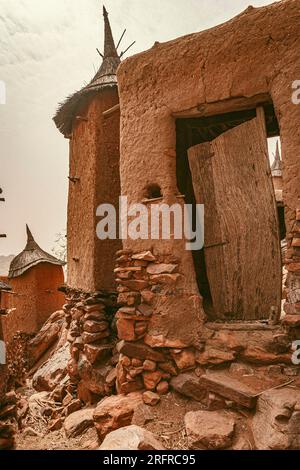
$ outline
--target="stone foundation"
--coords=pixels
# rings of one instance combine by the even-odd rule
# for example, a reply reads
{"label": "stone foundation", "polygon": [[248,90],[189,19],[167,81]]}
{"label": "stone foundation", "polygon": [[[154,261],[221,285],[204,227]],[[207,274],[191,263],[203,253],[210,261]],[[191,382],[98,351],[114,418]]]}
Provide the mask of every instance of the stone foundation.
{"label": "stone foundation", "polygon": [[71,358],[68,364],[67,370],[72,382],[77,388],[77,396],[85,403],[93,403],[98,401],[102,396],[113,394],[115,378],[113,371],[113,366],[118,361],[114,356],[116,339],[116,335],[114,329],[114,315],[117,309],[116,302],[116,294],[105,291],[101,291],[94,293],[87,293],[72,289],[67,289],[67,302],[63,308],[68,331],[67,340],[70,345]]}
{"label": "stone foundation", "polygon": [[240,361],[258,366],[281,364],[283,369],[292,366],[292,341],[299,336],[299,322],[293,322],[288,314],[280,325],[271,326],[265,321],[257,322],[217,323],[199,322],[199,328],[192,343],[184,346],[182,335],[185,329],[183,317],[182,324],[182,331],[177,331],[177,342],[171,343],[167,337],[155,334],[156,323],[163,320],[158,307],[162,298],[167,302],[168,297],[180,294],[178,287],[178,281],[181,276],[177,260],[171,256],[156,256],[150,251],[135,253],[129,250],[122,250],[117,253],[117,266],[115,270],[118,294],[118,304],[121,305],[116,315],[119,342],[117,348],[120,355],[117,367],[117,392],[124,394],[144,389],[164,393],[168,392],[170,380],[181,373],[195,370],[199,376],[212,367],[227,367],[232,363]]}
{"label": "stone foundation", "polygon": [[284,311],[286,312],[287,316],[285,320],[286,323],[294,324],[296,323],[300,324],[300,209],[297,209],[294,224],[293,222],[291,232],[287,237],[287,249],[285,263],[288,273],[286,283],[287,293],[286,302],[284,306]]}

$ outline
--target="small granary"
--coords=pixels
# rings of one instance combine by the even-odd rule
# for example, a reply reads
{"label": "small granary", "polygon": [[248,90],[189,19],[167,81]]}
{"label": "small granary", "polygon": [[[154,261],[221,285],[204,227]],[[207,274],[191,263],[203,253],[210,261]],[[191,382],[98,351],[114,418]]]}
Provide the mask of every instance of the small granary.
{"label": "small granary", "polygon": [[9,312],[3,319],[3,325],[4,337],[7,342],[11,339],[16,332],[19,331],[30,334],[37,332],[51,314],[56,310],[60,308],[64,299],[63,294],[57,290],[64,282],[64,275],[62,267],[64,263],[41,249],[34,239],[27,225],[27,244],[23,251],[12,260],[10,267],[8,281],[13,292],[2,291],[1,302],[1,308]]}
{"label": "small granary", "polygon": [[65,137],[70,138],[70,161],[67,238],[68,242],[68,285],[73,288],[92,292],[99,289],[113,290],[115,285],[113,272],[114,268],[114,253],[123,246],[119,240],[98,240],[96,234],[96,210],[99,204],[104,203],[112,204],[118,210],[120,190],[119,157],[119,140],[120,116],[118,91],[116,73],[120,60],[114,41],[107,13],[103,8],[105,28],[104,50],[102,64],[92,81],[84,88],[70,97],[60,106],[54,119],[55,124]]}

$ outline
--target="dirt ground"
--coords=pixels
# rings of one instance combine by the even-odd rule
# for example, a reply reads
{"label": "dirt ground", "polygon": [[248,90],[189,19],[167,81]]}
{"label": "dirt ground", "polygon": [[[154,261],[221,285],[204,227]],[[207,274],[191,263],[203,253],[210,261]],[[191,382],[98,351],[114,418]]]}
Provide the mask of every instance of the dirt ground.
{"label": "dirt ground", "polygon": [[[184,450],[188,449],[187,440],[184,424],[184,417],[187,412],[206,409],[201,403],[183,397],[176,393],[172,392],[162,398],[160,403],[153,407],[143,405],[136,410],[133,420],[133,424],[139,425],[153,433],[167,449],[174,450]],[[98,440],[95,428],[87,430],[82,436],[75,438],[66,438],[63,429],[53,432],[49,432],[45,418],[41,415],[35,415],[28,418],[26,424],[18,433],[16,437],[16,450],[90,450],[97,449],[100,444]],[[245,435],[250,449],[252,448],[251,439],[248,435],[248,431],[245,426],[245,420],[242,415],[231,410],[227,412],[234,416],[237,422],[238,435]],[[33,389],[27,389],[25,394],[29,397]]]}

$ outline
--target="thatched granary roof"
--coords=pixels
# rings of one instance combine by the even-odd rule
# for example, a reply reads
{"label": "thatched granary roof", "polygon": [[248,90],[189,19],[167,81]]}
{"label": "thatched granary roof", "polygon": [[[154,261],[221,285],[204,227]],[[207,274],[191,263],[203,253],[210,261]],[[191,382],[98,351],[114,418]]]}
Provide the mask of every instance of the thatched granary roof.
{"label": "thatched granary roof", "polygon": [[105,28],[104,51],[102,63],[97,73],[88,85],[79,91],[68,97],[65,102],[61,103],[53,119],[57,127],[64,136],[68,136],[72,131],[73,120],[77,116],[80,109],[85,103],[88,96],[97,93],[105,88],[117,86],[117,82],[116,71],[121,61],[116,48],[115,45],[106,9],[103,6],[103,11]]}
{"label": "thatched granary roof", "polygon": [[13,259],[10,265],[9,273],[8,278],[15,278],[22,275],[28,270],[33,267],[39,264],[44,262],[56,265],[62,266],[66,263],[60,260],[41,249],[34,239],[30,230],[26,224],[27,236],[27,243],[25,249],[18,255]]}
{"label": "thatched granary roof", "polygon": [[280,157],[279,146],[279,142],[277,141],[275,157],[274,161],[271,167],[271,172],[273,177],[278,177],[282,176],[282,161]]}

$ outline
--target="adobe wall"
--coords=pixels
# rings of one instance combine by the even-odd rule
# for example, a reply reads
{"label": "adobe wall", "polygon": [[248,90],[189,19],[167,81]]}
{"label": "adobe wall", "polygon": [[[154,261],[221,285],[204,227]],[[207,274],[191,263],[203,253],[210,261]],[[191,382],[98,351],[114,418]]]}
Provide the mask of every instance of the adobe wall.
{"label": "adobe wall", "polygon": [[40,264],[28,270],[21,276],[9,280],[13,293],[2,293],[1,308],[15,309],[8,314],[2,317],[3,330],[5,341],[9,343],[17,331],[30,334],[37,332],[52,313],[60,308],[64,301],[64,295],[56,289],[64,283],[63,267],[46,263],[40,263]]}
{"label": "adobe wall", "polygon": [[[299,221],[295,227],[296,209],[300,207],[299,164],[300,138],[300,106],[292,104],[292,82],[300,78],[300,65],[298,40],[300,32],[300,0],[288,0],[261,8],[250,8],[227,23],[203,32],[189,35],[163,44],[156,43],[150,50],[125,60],[118,69],[118,76],[121,110],[121,158],[120,162],[122,194],[128,196],[130,203],[142,202],[145,187],[152,183],[160,184],[165,203],[177,202],[178,190],[176,180],[176,144],[175,115],[183,117],[213,115],[239,109],[238,102],[243,102],[244,109],[260,101],[269,96],[273,101],[280,128],[284,167],[283,178],[287,225],[289,232],[288,246],[294,245],[293,250],[288,251],[290,271],[289,286],[292,295],[288,295],[289,313],[296,313],[295,303],[300,301],[300,275],[299,233],[300,211],[298,215]],[[168,309],[163,304],[153,312],[157,318],[156,327],[156,336],[170,336],[159,317],[167,317],[174,330],[180,332],[179,336],[196,333],[200,337],[201,328],[202,308],[191,307],[186,318],[174,313],[182,310],[184,299],[199,295],[197,290],[191,253],[186,251],[182,242],[177,240],[165,241],[134,241],[129,239],[124,242],[124,247],[136,253],[151,249],[156,258],[172,254],[179,260],[177,271],[181,274],[180,289],[183,297],[172,294],[159,300],[163,303],[168,301]]]}
{"label": "adobe wall", "polygon": [[77,183],[69,182],[68,221],[68,285],[73,288],[82,289],[89,293],[101,288],[111,290],[114,286],[114,278],[113,274],[114,264],[113,254],[119,249],[121,244],[118,240],[108,240],[100,241],[96,236],[96,209],[100,203],[111,203],[117,208],[120,191],[119,160],[119,109],[105,118],[102,113],[119,103],[117,88],[110,88],[102,91],[90,98],[85,109],[80,112],[80,116],[84,118],[76,121],[74,125],[70,146],[70,176],[80,178]]}

